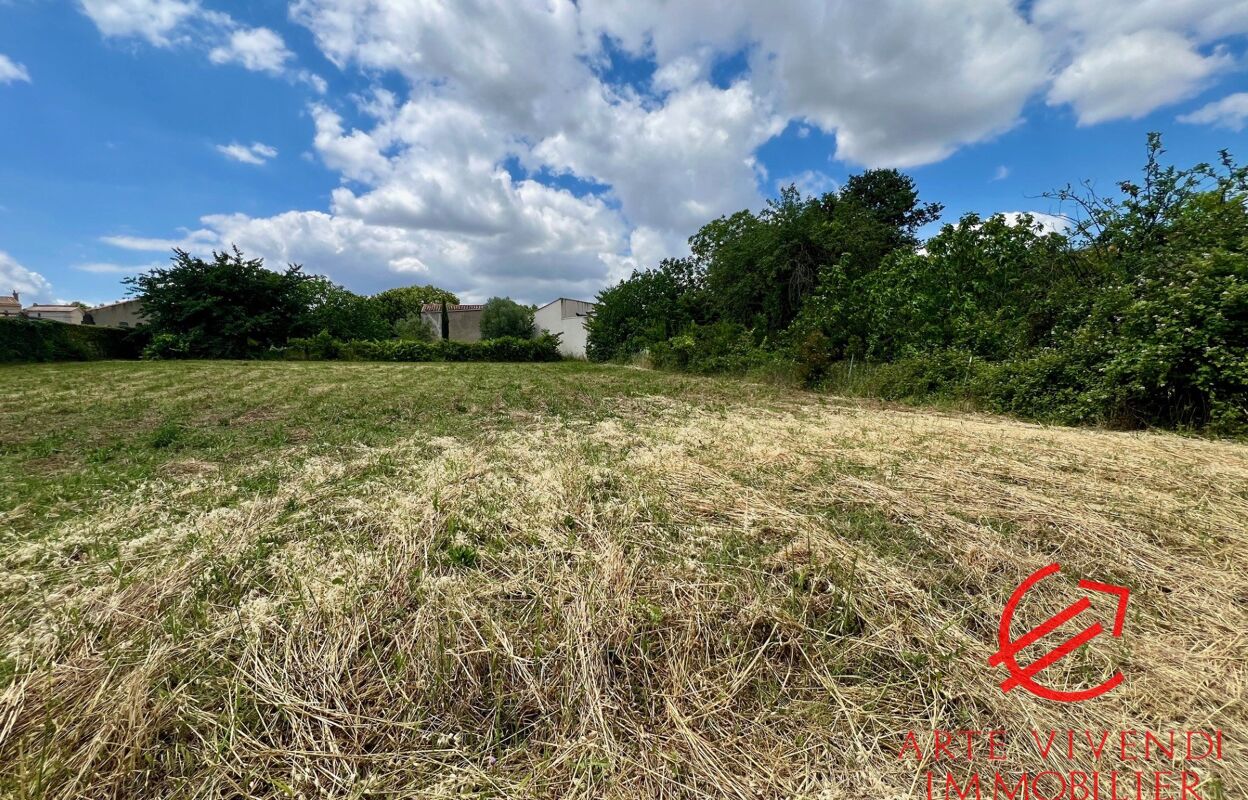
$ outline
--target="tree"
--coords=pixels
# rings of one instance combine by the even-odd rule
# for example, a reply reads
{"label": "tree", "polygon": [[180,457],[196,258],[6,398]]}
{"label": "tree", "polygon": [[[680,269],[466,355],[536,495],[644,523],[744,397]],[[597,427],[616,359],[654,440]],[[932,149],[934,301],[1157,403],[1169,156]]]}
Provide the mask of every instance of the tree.
{"label": "tree", "polygon": [[631,277],[599,293],[594,314],[589,318],[587,354],[595,361],[625,358],[681,333],[691,325],[705,320],[701,275],[691,259],[670,259],[663,261],[657,269],[634,272]]}
{"label": "tree", "polygon": [[312,336],[325,331],[334,339],[345,341],[387,339],[393,336],[392,326],[385,321],[374,299],[355,294],[321,276],[310,276],[300,287],[304,309],[291,331],[291,336]]}
{"label": "tree", "polygon": [[144,303],[144,312],[152,335],[167,334],[178,338],[188,357],[221,358],[249,358],[270,347],[284,344],[303,319],[309,295],[306,285],[310,279],[298,265],[291,265],[283,272],[275,272],[265,268],[261,259],[246,259],[236,246],[231,252],[214,252],[211,260],[196,258],[176,248],[171,267],[158,268],[125,281]]}
{"label": "tree", "polygon": [[508,298],[495,297],[488,300],[482,313],[481,322],[481,335],[483,339],[492,339],[504,337],[531,338],[533,334],[533,309],[522,305]]}
{"label": "tree", "polygon": [[419,316],[425,304],[437,304],[441,303],[458,304],[459,300],[454,293],[430,285],[392,288],[379,293],[371,298],[375,303],[382,318],[388,325],[393,325],[414,315]]}

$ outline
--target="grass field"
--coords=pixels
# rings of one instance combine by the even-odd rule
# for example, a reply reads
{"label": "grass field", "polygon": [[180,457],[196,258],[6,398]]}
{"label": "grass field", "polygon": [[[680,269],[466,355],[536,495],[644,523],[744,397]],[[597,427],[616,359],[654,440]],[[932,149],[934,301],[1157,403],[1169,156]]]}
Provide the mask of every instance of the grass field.
{"label": "grass field", "polygon": [[[1196,765],[1203,799],[1248,795],[1248,445],[1171,436],[1048,428],[991,417],[892,409],[760,385],[582,364],[96,363],[0,367],[0,797],[669,797],[924,798],[924,773],[986,768],[898,759],[906,731],[1005,729],[1012,742],[1035,730],[1223,730],[1225,758]],[[988,666],[1005,600],[1025,576],[1057,560],[1068,578],[1043,583],[1015,629],[1070,603],[1078,576],[1132,587],[1125,637],[1101,637],[1042,674],[1050,686],[1086,687],[1121,668],[1126,682],[1097,701],[1064,705],[997,688],[1005,673]],[[1048,763],[1023,746],[1010,749],[1006,771],[1143,769],[1077,756]],[[1147,769],[1181,769],[1156,756]]]}

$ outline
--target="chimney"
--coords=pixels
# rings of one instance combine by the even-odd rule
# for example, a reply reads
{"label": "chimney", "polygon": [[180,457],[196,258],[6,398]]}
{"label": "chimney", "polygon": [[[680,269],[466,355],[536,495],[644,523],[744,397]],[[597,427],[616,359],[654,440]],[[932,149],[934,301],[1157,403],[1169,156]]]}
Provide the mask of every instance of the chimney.
{"label": "chimney", "polygon": [[15,288],[12,292],[12,296],[14,300],[20,302],[18,291]]}

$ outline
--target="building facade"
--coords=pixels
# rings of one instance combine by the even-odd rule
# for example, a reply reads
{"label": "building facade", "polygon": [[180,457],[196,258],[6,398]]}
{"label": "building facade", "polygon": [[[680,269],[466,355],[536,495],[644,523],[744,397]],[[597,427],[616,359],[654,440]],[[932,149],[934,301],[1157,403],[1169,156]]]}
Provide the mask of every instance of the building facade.
{"label": "building facade", "polygon": [[88,324],[93,324],[100,327],[121,328],[134,328],[145,323],[142,300],[138,299],[131,299],[90,309],[87,313],[90,318]]}
{"label": "building facade", "polygon": [[[484,305],[448,305],[449,339],[453,341],[468,342],[476,342],[481,340],[481,321]],[[435,339],[440,339],[442,330],[441,317],[441,304],[432,303],[422,306],[421,318],[433,329]]]}
{"label": "building facade", "polygon": [[18,292],[14,290],[11,296],[0,296],[0,317],[18,317],[22,316],[22,309]]}
{"label": "building facade", "polygon": [[80,306],[72,305],[63,305],[43,304],[41,305],[33,305],[26,308],[23,313],[26,318],[47,320],[76,325],[82,324],[84,319],[84,311]]}
{"label": "building facade", "polygon": [[587,334],[586,324],[595,307],[592,302],[564,298],[560,298],[538,309],[534,315],[534,323],[537,330],[561,335],[560,351],[565,357],[586,358]]}

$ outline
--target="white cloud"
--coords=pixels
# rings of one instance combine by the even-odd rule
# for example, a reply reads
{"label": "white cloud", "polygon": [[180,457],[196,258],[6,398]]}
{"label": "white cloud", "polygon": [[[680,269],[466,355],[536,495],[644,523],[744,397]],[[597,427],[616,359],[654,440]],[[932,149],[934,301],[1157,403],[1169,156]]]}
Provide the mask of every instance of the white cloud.
{"label": "white cloud", "polygon": [[135,275],[153,269],[157,264],[135,265],[122,264],[103,262],[93,262],[75,265],[75,270],[95,274]]}
{"label": "white cloud", "polygon": [[288,71],[288,64],[296,59],[278,33],[267,27],[246,27],[237,22],[227,13],[204,8],[195,0],[79,0],[80,8],[106,37],[136,37],[165,48],[175,44],[206,48],[210,62],[217,65],[236,64],[248,70],[286,76],[291,80],[306,84],[322,95],[327,87],[322,78],[306,70]]}
{"label": "white cloud", "polygon": [[113,235],[101,237],[102,242],[121,249],[135,251],[168,253],[176,248],[190,252],[202,252],[213,247],[218,247],[220,243],[216,233],[210,230],[202,229],[191,231],[183,229],[181,238],[176,239],[141,237],[130,235]]}
{"label": "white cloud", "polygon": [[29,83],[31,81],[28,70],[21,64],[13,61],[5,55],[0,54],[0,84],[3,84],[20,81]]}
{"label": "white cloud", "polygon": [[1221,52],[1203,56],[1191,42],[1178,33],[1153,30],[1118,35],[1083,51],[1055,79],[1048,97],[1050,104],[1070,104],[1075,108],[1080,126],[1124,117],[1139,118],[1158,108],[1193,96],[1203,88],[1212,75],[1234,64],[1231,55]]}
{"label": "white cloud", "polygon": [[995,182],[1004,180],[1009,177],[1011,171],[1009,167],[1005,165],[1000,165],[996,168],[992,181]]}
{"label": "white cloud", "polygon": [[287,48],[282,37],[270,29],[264,27],[242,28],[233,31],[229,36],[228,42],[211,50],[208,59],[215,64],[238,64],[249,70],[280,74],[284,71],[286,63],[294,58],[294,54]]}
{"label": "white cloud", "polygon": [[774,183],[777,191],[790,185],[794,185],[804,196],[819,196],[838,189],[838,182],[827,174],[814,170],[806,170],[796,174],[781,178]]}
{"label": "white cloud", "polygon": [[1034,211],[1024,212],[1002,212],[1006,222],[1012,226],[1021,224],[1023,215],[1029,215],[1032,219],[1032,227],[1042,233],[1067,233],[1072,226],[1071,220],[1065,217]]}
{"label": "white cloud", "polygon": [[178,27],[200,12],[199,5],[191,0],[80,0],[80,8],[92,20],[103,35],[110,37],[140,37],[157,46],[167,46],[172,43],[171,37]]}
{"label": "white cloud", "polygon": [[1242,131],[1248,118],[1248,92],[1239,92],[1210,103],[1190,113],[1177,117],[1180,122],[1191,124],[1206,124],[1229,129],[1237,132]]}
{"label": "white cloud", "polygon": [[54,299],[52,292],[52,285],[41,275],[24,267],[6,252],[0,250],[0,291],[6,295],[13,291],[17,291],[24,306],[36,302],[48,302]]}
{"label": "white cloud", "polygon": [[[375,83],[398,76],[406,85],[335,98],[322,78],[297,68],[277,32],[221,23],[209,57],[305,82],[322,96],[310,108],[315,156],[342,178],[327,206],[259,219],[237,214],[203,217],[201,230],[174,240],[112,237],[110,242],[134,250],[189,242],[190,249],[239,245],[275,262],[298,261],[359,288],[383,286],[416,274],[476,298],[506,292],[534,301],[561,294],[585,295],[631,269],[687,252],[687,237],[709,218],[759,205],[777,184],[757,160],[760,147],[791,125],[801,138],[816,128],[836,139],[835,157],[860,165],[905,167],[929,163],[1018,125],[1026,103],[1037,96],[1074,108],[1082,124],[1142,114],[1190,96],[1229,64],[1222,40],[1248,31],[1248,0],[1037,0],[1025,14],[1016,0],[882,0],[878,2],[669,0],[508,2],[493,0],[293,0],[289,18],[308,29],[322,52],[342,70],[358,70]],[[626,82],[610,61],[617,49],[653,67],[652,79]],[[814,169],[783,179],[815,192],[831,185],[829,177]],[[269,157],[241,144],[220,147],[229,156],[255,164]],[[720,78],[725,61],[745,66],[727,85]]]}
{"label": "white cloud", "polygon": [[279,154],[276,148],[259,142],[255,142],[250,145],[245,145],[234,143],[227,145],[217,145],[216,149],[228,158],[243,163],[254,165],[262,165]]}

